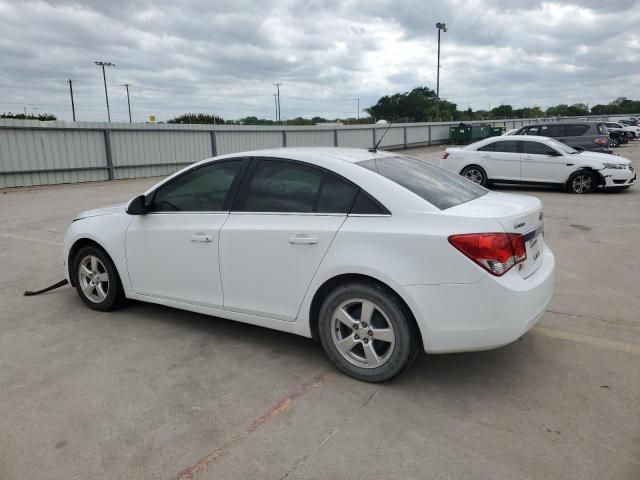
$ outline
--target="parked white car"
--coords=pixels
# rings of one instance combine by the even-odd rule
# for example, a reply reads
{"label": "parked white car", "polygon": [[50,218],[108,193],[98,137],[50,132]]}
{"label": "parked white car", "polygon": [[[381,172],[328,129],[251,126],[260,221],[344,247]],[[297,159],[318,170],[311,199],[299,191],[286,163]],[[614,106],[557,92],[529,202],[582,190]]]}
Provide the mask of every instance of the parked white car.
{"label": "parked white car", "polygon": [[329,357],[341,371],[361,380],[385,381],[402,371],[421,350],[432,353],[483,350],[508,344],[527,332],[542,316],[553,292],[554,257],[543,240],[542,202],[532,197],[493,192],[424,161],[393,153],[333,148],[289,148],[233,154],[201,161],[165,179],[127,204],[83,212],[69,226],[64,243],[65,274],[84,302],[97,311],[111,310],[127,298],[170,306],[319,339]]}
{"label": "parked white car", "polygon": [[604,123],[608,131],[613,131],[624,132],[628,132],[632,134],[634,138],[640,137],[640,127],[630,125],[626,125],[618,122],[613,122],[609,121]]}
{"label": "parked white car", "polygon": [[599,186],[612,190],[626,190],[636,182],[636,174],[630,161],[622,157],[594,152],[578,151],[552,138],[523,135],[512,135],[489,138],[461,148],[447,148],[440,162],[441,166],[484,186],[489,183],[504,184],[535,184],[560,186],[573,193],[589,193]]}

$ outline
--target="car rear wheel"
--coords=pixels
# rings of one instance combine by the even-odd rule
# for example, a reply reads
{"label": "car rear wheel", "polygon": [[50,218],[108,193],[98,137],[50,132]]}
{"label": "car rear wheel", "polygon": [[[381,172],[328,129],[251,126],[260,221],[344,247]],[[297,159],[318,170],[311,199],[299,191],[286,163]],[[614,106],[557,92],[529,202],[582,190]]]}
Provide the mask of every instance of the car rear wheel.
{"label": "car rear wheel", "polygon": [[417,333],[412,321],[399,299],[385,288],[374,284],[360,283],[353,283],[341,286],[332,291],[324,301],[320,310],[319,325],[319,334],[322,345],[329,358],[341,372],[357,379],[370,382],[383,382],[395,377],[411,363],[419,351]]}
{"label": "car rear wheel", "polygon": [[471,165],[466,167],[462,170],[460,174],[464,177],[472,181],[481,185],[481,186],[485,186],[487,182],[487,176],[485,171],[480,167],[475,165]]}
{"label": "car rear wheel", "polygon": [[592,172],[586,171],[579,171],[572,174],[569,178],[567,182],[566,188],[570,193],[581,194],[591,193],[595,189],[597,185],[597,180],[595,176]]}
{"label": "car rear wheel", "polygon": [[95,310],[106,311],[116,308],[124,302],[124,291],[115,267],[112,261],[104,251],[94,246],[87,246],[80,249],[75,256],[73,262],[75,277],[75,287],[80,297],[86,305]]}

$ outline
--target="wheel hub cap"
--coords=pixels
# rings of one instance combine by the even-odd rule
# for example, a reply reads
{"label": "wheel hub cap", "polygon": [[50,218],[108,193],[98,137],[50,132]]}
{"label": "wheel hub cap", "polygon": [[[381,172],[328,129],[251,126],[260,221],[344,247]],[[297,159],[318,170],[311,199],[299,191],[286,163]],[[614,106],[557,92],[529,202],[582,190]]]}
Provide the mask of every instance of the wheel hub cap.
{"label": "wheel hub cap", "polygon": [[78,280],[83,293],[85,297],[94,303],[100,303],[104,301],[108,295],[110,284],[110,280],[106,268],[99,258],[92,255],[88,255],[81,260],[78,269]]}
{"label": "wheel hub cap", "polygon": [[349,363],[362,368],[376,368],[386,363],[392,355],[395,345],[395,333],[392,325],[384,311],[378,306],[370,301],[362,299],[353,299],[344,302],[334,310],[332,321],[332,339],[338,351]]}

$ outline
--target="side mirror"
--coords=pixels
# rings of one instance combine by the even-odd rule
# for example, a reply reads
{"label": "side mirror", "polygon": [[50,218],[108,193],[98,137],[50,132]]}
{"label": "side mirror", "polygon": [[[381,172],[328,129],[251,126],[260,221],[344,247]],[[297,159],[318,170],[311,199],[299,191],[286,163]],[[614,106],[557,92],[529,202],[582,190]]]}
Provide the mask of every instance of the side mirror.
{"label": "side mirror", "polygon": [[133,215],[143,215],[147,213],[145,202],[145,195],[141,195],[131,200],[129,204],[127,209],[127,213]]}

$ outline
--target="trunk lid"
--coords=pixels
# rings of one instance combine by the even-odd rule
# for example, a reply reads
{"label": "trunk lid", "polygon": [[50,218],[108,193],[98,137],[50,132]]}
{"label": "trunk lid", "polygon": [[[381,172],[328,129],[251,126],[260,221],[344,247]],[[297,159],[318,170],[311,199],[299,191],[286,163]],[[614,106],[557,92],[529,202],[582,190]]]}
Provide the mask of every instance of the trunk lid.
{"label": "trunk lid", "polygon": [[543,231],[543,221],[542,202],[537,198],[529,196],[491,192],[483,196],[452,208],[445,211],[449,214],[474,217],[492,218],[499,222],[507,233],[516,233],[524,236],[527,253],[526,261],[520,263],[513,268],[524,278],[531,276],[540,266],[543,258],[542,249],[544,244]]}

